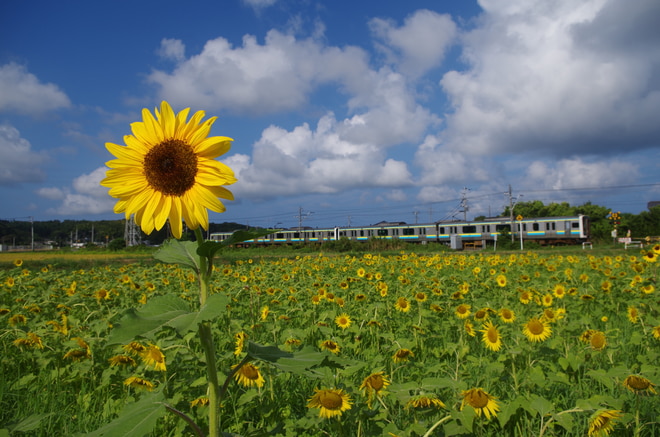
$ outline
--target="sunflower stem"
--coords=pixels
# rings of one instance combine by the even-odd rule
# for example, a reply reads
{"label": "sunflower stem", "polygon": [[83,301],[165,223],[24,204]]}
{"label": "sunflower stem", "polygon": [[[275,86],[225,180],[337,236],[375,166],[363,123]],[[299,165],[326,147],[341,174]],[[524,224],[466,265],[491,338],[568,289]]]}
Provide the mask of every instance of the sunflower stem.
{"label": "sunflower stem", "polygon": [[[208,322],[199,323],[199,334],[201,345],[204,351],[206,364],[208,385],[209,409],[209,437],[219,437],[219,414],[220,402],[218,376],[215,354],[215,347],[211,327]],[[211,270],[207,268],[207,258],[200,255],[200,268],[198,274],[200,293],[200,308],[205,304],[208,296],[208,284],[210,277]],[[204,238],[199,227],[195,231],[198,247],[204,243]]]}

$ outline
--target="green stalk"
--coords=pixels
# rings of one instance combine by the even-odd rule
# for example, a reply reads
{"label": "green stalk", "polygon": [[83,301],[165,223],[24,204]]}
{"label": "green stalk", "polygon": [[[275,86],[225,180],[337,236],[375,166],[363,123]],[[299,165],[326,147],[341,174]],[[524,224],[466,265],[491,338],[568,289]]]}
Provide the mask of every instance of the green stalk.
{"label": "green stalk", "polygon": [[[215,353],[215,349],[211,327],[207,321],[199,324],[199,334],[201,345],[204,351],[206,364],[208,385],[209,409],[209,437],[219,437],[219,387]],[[208,297],[208,284],[212,270],[208,268],[207,260],[205,256],[200,256],[200,270],[198,273],[200,292],[200,308],[205,304]],[[201,231],[198,227],[195,231],[198,246],[200,246],[205,242]]]}

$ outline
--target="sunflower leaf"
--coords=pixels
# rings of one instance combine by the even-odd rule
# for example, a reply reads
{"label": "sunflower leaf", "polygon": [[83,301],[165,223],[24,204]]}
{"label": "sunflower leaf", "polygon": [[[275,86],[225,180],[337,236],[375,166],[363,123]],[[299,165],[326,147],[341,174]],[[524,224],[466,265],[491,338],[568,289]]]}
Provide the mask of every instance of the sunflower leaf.
{"label": "sunflower leaf", "polygon": [[252,358],[268,362],[284,371],[311,376],[319,376],[319,368],[344,368],[350,364],[341,360],[337,357],[327,353],[319,352],[310,347],[306,347],[299,351],[293,352],[283,351],[275,346],[263,346],[252,342],[248,342],[247,354]]}
{"label": "sunflower leaf", "polygon": [[192,268],[198,273],[200,270],[200,259],[196,252],[198,246],[196,242],[188,241],[181,241],[174,239],[170,239],[164,243],[162,247],[154,254],[154,258],[168,264],[180,264],[188,266]]}
{"label": "sunflower leaf", "polygon": [[212,320],[218,317],[226,308],[228,301],[228,296],[217,293],[210,296],[200,311],[177,315],[165,323],[168,326],[174,327],[181,336],[188,332],[197,331],[199,323]]}
{"label": "sunflower leaf", "polygon": [[125,311],[123,315],[115,325],[108,338],[108,344],[127,343],[138,337],[152,338],[154,334],[164,326],[168,325],[175,319],[189,314],[189,304],[178,297],[169,295],[155,297],[148,301],[143,307],[138,310],[131,308]]}
{"label": "sunflower leaf", "polygon": [[163,404],[164,398],[163,392],[159,391],[148,395],[136,402],[125,406],[117,418],[101,428],[85,435],[89,437],[113,436],[132,437],[140,437],[149,434],[153,429],[160,418],[165,414],[166,410]]}

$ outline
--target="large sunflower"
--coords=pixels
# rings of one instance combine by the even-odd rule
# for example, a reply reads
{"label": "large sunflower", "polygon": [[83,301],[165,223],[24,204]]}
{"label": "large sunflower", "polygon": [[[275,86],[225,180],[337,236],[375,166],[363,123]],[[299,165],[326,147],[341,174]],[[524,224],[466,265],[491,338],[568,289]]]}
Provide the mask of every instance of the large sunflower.
{"label": "large sunflower", "polygon": [[324,418],[330,418],[341,415],[345,411],[351,408],[351,400],[348,394],[341,389],[314,389],[315,393],[308,401],[308,408],[319,408],[319,417]]}
{"label": "large sunflower", "polygon": [[614,422],[622,417],[622,412],[619,410],[614,410],[602,409],[597,411],[590,417],[589,421],[588,436],[591,437],[603,437],[608,436],[614,427]]}
{"label": "large sunflower", "polygon": [[548,323],[538,318],[532,318],[524,325],[523,330],[523,334],[527,337],[529,341],[535,342],[539,342],[544,341],[551,336],[552,331]]}
{"label": "large sunflower", "polygon": [[502,346],[501,336],[496,326],[491,321],[487,321],[480,332],[482,332],[482,340],[487,348],[495,352],[500,350]]}
{"label": "large sunflower", "polygon": [[125,146],[106,142],[106,148],[118,158],[105,163],[110,167],[100,185],[110,188],[109,195],[119,199],[114,208],[115,213],[124,213],[127,219],[134,215],[135,221],[147,235],[162,228],[169,217],[173,237],[180,238],[182,233],[182,217],[190,229],[208,228],[208,209],[217,212],[225,212],[225,207],[218,198],[233,200],[232,192],[221,186],[236,183],[233,170],[214,159],[230,150],[232,138],[208,135],[216,117],[212,117],[202,123],[205,112],[199,110],[188,120],[189,107],[176,114],[165,100],[154,112],[155,118],[147,108],[142,110],[143,121],[130,124],[133,135],[124,136]]}
{"label": "large sunflower", "polygon": [[651,381],[644,377],[636,375],[630,375],[624,379],[623,383],[624,387],[634,393],[641,393],[643,392],[656,394],[655,385]]}
{"label": "large sunflower", "polygon": [[[265,381],[263,377],[260,372],[258,367],[248,362],[247,362],[240,366],[234,375],[234,377],[238,383],[245,387],[261,387],[264,385]],[[236,368],[239,365],[233,365],[232,369]]]}
{"label": "large sunflower", "polygon": [[462,391],[463,400],[461,404],[461,410],[467,405],[471,406],[475,411],[479,417],[483,413],[487,419],[496,416],[499,410],[499,406],[496,401],[496,398],[480,388],[473,388],[466,391]]}

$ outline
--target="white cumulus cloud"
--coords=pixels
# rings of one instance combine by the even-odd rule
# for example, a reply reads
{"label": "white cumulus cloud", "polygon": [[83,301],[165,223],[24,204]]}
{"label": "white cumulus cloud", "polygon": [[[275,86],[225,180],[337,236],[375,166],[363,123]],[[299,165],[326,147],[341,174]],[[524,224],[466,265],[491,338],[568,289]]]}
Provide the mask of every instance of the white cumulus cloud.
{"label": "white cumulus cloud", "polygon": [[52,200],[58,200],[60,205],[47,211],[54,214],[65,215],[99,214],[111,212],[117,200],[108,196],[108,189],[104,187],[100,186],[100,182],[105,176],[107,169],[106,167],[100,167],[90,172],[76,177],[72,182],[71,187],[45,187],[37,190],[37,194],[42,197]]}
{"label": "white cumulus cloud", "polygon": [[403,26],[399,27],[391,20],[380,18],[373,18],[369,24],[372,31],[379,41],[376,46],[386,57],[389,62],[396,65],[401,72],[412,77],[421,76],[429,70],[440,65],[447,50],[453,41],[457,33],[457,26],[448,14],[440,14],[423,8],[406,17]]}
{"label": "white cumulus cloud", "polygon": [[34,152],[29,141],[21,137],[20,132],[10,124],[0,124],[0,185],[10,185],[23,182],[40,182],[46,177],[40,166],[47,160],[47,155],[42,152]]}
{"label": "white cumulus cloud", "polygon": [[13,111],[22,114],[34,115],[57,109],[70,107],[71,103],[67,95],[54,84],[50,83],[43,83],[33,74],[27,71],[27,68],[15,63],[9,63],[0,67],[0,107],[0,111]]}
{"label": "white cumulus cloud", "polygon": [[[657,26],[660,4],[654,0],[640,0],[632,3],[621,0],[558,0],[553,2],[520,0],[481,0],[484,11],[477,27],[462,36],[463,59],[469,64],[465,71],[450,71],[440,81],[452,104],[453,112],[447,119],[446,141],[453,147],[474,154],[495,154],[533,150],[550,156],[585,153],[611,153],[622,148],[635,149],[656,146],[660,140],[660,126],[656,114],[660,113],[660,82],[657,78],[660,67],[660,33]],[[631,43],[625,45],[618,38]]]}

